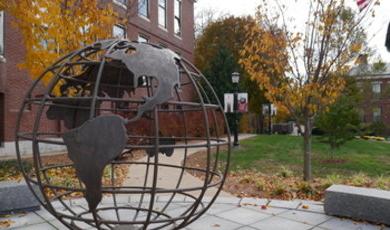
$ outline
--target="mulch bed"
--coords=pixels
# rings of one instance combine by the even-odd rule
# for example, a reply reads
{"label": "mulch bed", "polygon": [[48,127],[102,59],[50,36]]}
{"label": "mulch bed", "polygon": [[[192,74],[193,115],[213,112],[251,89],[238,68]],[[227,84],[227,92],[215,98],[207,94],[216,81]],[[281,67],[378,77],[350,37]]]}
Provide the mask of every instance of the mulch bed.
{"label": "mulch bed", "polygon": [[[303,181],[301,176],[297,176],[287,169],[285,169],[274,175],[269,175],[253,170],[242,170],[230,171],[223,187],[223,190],[236,196],[241,197],[250,197],[289,200],[296,199],[302,199],[320,201],[324,199],[324,193],[327,188],[333,184],[343,184],[364,187],[371,187],[385,189],[390,189],[390,180],[382,177],[375,178],[371,178],[363,174],[358,174],[348,177],[344,177],[341,175],[332,175],[336,178],[316,178],[310,183]],[[205,168],[207,156],[206,152],[202,151],[193,154],[187,158],[188,167]],[[202,174],[197,173],[188,169],[188,173],[200,178],[204,179]]]}
{"label": "mulch bed", "polygon": [[[79,188],[80,185],[74,167],[56,167],[45,172],[50,184],[67,187],[74,187]],[[19,181],[23,179],[23,176],[19,169],[18,164],[16,160],[8,160],[6,161],[0,161],[0,181]],[[66,152],[62,154],[50,155],[42,156],[41,159],[43,165],[47,166],[51,165],[68,164],[72,163]],[[115,165],[114,175],[115,181],[114,186],[121,186],[126,178],[128,172],[129,164],[125,164],[121,165]],[[131,151],[133,152],[123,154],[119,160],[128,161],[135,161],[145,156],[144,151]],[[112,185],[111,176],[111,166],[105,168],[103,176],[103,185]],[[29,171],[33,171],[33,158],[25,158],[23,161],[24,168]],[[75,192],[66,197],[76,198],[82,196],[80,192]],[[47,189],[46,192],[49,197],[54,196],[53,190]]]}

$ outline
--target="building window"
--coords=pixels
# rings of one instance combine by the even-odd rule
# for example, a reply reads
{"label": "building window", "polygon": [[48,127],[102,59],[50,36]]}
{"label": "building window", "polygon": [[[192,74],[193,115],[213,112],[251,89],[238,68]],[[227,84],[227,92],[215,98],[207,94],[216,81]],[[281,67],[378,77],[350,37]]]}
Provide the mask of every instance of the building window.
{"label": "building window", "polygon": [[149,40],[146,36],[140,35],[138,37],[138,42],[147,43],[148,43]]}
{"label": "building window", "polygon": [[166,13],[167,12],[166,7],[166,0],[158,0],[158,20],[159,26],[160,26],[164,28],[168,27],[167,26],[166,21],[167,16]]}
{"label": "building window", "polygon": [[0,11],[0,55],[3,55],[4,53],[4,12],[2,11]]}
{"label": "building window", "polygon": [[149,18],[149,0],[138,0],[138,13],[139,15],[144,17]]}
{"label": "building window", "polygon": [[372,82],[372,92],[377,95],[381,93],[381,86],[380,82]]}
{"label": "building window", "polygon": [[180,36],[182,35],[181,25],[182,11],[182,1],[180,0],[174,0],[174,31],[175,35]]}
{"label": "building window", "polygon": [[373,108],[373,122],[377,122],[381,121],[381,108],[377,107],[375,108]]}
{"label": "building window", "polygon": [[358,109],[358,111],[359,117],[361,122],[366,122],[365,115],[365,111],[362,109]]}
{"label": "building window", "polygon": [[113,37],[116,38],[121,39],[126,38],[126,28],[124,26],[120,25],[114,25],[113,28]]}
{"label": "building window", "polygon": [[127,8],[127,0],[113,0],[114,3],[121,6],[125,8]]}

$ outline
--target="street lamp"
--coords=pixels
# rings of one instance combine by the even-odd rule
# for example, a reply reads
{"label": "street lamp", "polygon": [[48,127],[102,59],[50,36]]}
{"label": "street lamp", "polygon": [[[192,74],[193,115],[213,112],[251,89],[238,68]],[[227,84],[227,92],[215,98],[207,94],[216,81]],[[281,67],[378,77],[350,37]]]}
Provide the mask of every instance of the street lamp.
{"label": "street lamp", "polygon": [[239,124],[238,117],[238,99],[239,85],[240,75],[238,72],[234,72],[233,74],[232,72],[232,81],[234,85],[234,140],[233,145],[235,146],[239,146],[238,137],[238,122]]}

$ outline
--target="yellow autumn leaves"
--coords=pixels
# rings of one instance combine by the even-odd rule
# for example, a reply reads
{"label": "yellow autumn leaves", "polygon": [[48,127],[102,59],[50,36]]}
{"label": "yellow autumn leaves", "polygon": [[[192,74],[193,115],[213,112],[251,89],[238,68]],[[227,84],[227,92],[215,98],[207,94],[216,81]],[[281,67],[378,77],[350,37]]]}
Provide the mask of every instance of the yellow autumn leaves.
{"label": "yellow autumn leaves", "polygon": [[[267,9],[259,7],[256,16],[256,24],[246,26],[246,37],[244,47],[240,54],[240,63],[249,74],[252,79],[259,83],[259,87],[266,89],[266,97],[273,103],[288,110],[293,117],[304,120],[315,115],[321,110],[325,109],[336,100],[344,88],[344,77],[349,69],[349,62],[363,49],[362,40],[364,36],[358,37],[353,34],[355,29],[360,32],[359,27],[353,15],[343,3],[334,2],[330,5],[322,4],[316,5],[317,9],[310,12],[311,16],[306,23],[306,34],[289,32],[286,22],[280,23],[285,16],[281,12],[275,16],[270,16]],[[349,13],[348,17],[344,16],[345,12]]]}
{"label": "yellow autumn leaves", "polygon": [[[112,31],[112,27],[119,19],[110,4],[102,4],[97,0],[0,0],[0,8],[4,9],[8,14],[12,15],[14,19],[14,23],[20,31],[23,37],[23,41],[14,41],[22,44],[26,49],[26,53],[25,58],[20,65],[21,68],[26,69],[33,78],[37,78],[46,68],[62,56],[75,50],[87,44],[90,44],[99,39],[105,39],[111,37]],[[47,75],[43,80],[46,84],[51,79],[51,75]]]}

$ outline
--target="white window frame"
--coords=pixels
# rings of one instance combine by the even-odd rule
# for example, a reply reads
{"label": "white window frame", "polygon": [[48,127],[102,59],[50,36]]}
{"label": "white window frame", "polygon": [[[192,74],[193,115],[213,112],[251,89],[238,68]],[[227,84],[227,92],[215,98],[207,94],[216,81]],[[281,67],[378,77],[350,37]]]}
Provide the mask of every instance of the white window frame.
{"label": "white window frame", "polygon": [[[175,36],[179,37],[180,39],[182,36],[182,13],[183,1],[181,0],[174,0],[174,32]],[[179,2],[180,4],[179,8],[178,6],[179,12],[176,12],[177,7],[176,6]],[[177,27],[176,22],[177,18],[179,22],[179,28],[175,28]],[[177,33],[177,29],[179,30],[179,33]],[[176,14],[178,13],[179,15]]]}
{"label": "white window frame", "polygon": [[4,15],[4,11],[0,11],[0,60],[0,62],[2,58],[1,57],[3,57],[5,48],[5,24]]}
{"label": "white window frame", "polygon": [[382,109],[379,107],[374,107],[372,110],[373,122],[376,122],[381,121]]}
{"label": "white window frame", "polygon": [[[138,16],[139,16],[145,19],[149,20],[150,14],[150,4],[149,0],[137,0],[138,2],[137,6],[138,8],[137,7],[138,11]],[[141,6],[141,2],[146,2],[146,15],[141,14],[141,10],[140,12],[141,7],[139,6]],[[145,7],[144,5],[143,7]]]}
{"label": "white window frame", "polygon": [[126,3],[123,3],[119,0],[113,0],[113,4],[114,2],[115,4],[124,8],[127,9],[128,0],[125,0]]}
{"label": "white window frame", "polygon": [[[112,30],[112,37],[115,38],[123,39],[127,38],[127,31],[125,26],[120,24],[114,24]],[[124,34],[123,37],[116,36],[115,32],[115,28],[119,28],[123,30]]]}
{"label": "white window frame", "polygon": [[[167,29],[167,0],[158,0],[158,23],[159,27],[164,28],[162,29]],[[161,24],[160,17],[160,9],[163,10],[164,14],[164,24]],[[164,5],[163,7],[160,3],[160,1],[165,1]]]}
{"label": "white window frame", "polygon": [[372,93],[377,94],[375,95],[381,94],[381,82],[373,82],[371,83],[372,87]]}
{"label": "white window frame", "polygon": [[147,36],[140,34],[139,33],[137,40],[138,42],[143,43],[148,43],[149,42],[149,38]]}

